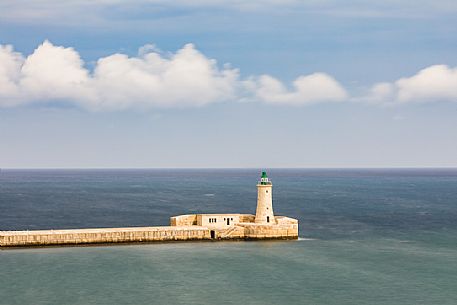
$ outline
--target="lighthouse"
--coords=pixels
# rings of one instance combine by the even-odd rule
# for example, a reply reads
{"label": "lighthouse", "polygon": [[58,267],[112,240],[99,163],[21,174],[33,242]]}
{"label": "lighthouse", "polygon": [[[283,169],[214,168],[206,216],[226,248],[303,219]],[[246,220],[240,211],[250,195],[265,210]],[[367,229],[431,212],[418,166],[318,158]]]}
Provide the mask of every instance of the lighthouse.
{"label": "lighthouse", "polygon": [[272,184],[267,175],[263,170],[260,180],[257,185],[258,194],[257,199],[257,206],[255,219],[255,223],[262,224],[275,224],[274,215],[272,205]]}

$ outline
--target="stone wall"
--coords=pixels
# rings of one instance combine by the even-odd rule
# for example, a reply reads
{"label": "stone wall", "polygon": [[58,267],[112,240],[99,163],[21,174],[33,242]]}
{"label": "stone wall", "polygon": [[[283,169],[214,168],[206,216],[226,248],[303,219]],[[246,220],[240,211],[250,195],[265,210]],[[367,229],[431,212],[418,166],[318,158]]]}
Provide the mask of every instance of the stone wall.
{"label": "stone wall", "polygon": [[243,223],[239,225],[244,227],[244,237],[247,239],[298,239],[298,224],[276,225],[251,224],[247,223]]}
{"label": "stone wall", "polygon": [[245,228],[237,225],[238,226],[233,226],[227,229],[219,231],[217,231],[216,235],[216,239],[227,240],[233,239],[237,240],[246,238],[245,237]]}
{"label": "stone wall", "polygon": [[[209,240],[214,239],[218,240],[241,239],[298,239],[298,220],[292,218],[281,216],[276,217],[277,224],[263,224],[253,223],[254,216],[246,214],[197,214],[195,215],[183,215],[170,218],[171,226],[149,227],[115,228],[81,229],[69,230],[47,230],[25,231],[0,231],[0,247],[35,246],[58,245],[74,245],[89,244],[143,242],[178,241],[199,240]],[[234,216],[241,222],[221,227],[215,226],[200,226],[196,225],[198,217],[202,215]]]}
{"label": "stone wall", "polygon": [[184,215],[174,216],[170,218],[170,225],[173,226],[188,226],[197,225],[197,214],[193,214],[191,215]]}
{"label": "stone wall", "polygon": [[299,220],[284,216],[277,216],[275,217],[276,221],[276,224],[281,225],[297,224],[298,226],[298,221]]}
{"label": "stone wall", "polygon": [[244,223],[248,222],[246,223],[252,223],[250,222],[254,223],[255,221],[255,215],[247,214],[240,214],[240,222]]}
{"label": "stone wall", "polygon": [[108,243],[142,242],[165,241],[196,240],[211,239],[210,232],[207,228],[195,226],[191,227],[179,226],[181,227],[147,227],[125,228],[89,229],[65,230],[21,231],[8,231],[0,232],[0,246],[37,246],[54,245],[75,244]]}

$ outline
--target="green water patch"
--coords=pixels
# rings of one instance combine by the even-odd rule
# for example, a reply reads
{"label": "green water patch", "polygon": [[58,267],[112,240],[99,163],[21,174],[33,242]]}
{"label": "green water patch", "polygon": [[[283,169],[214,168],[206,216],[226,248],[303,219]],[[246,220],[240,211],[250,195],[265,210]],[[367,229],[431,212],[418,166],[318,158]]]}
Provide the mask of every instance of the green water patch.
{"label": "green water patch", "polygon": [[457,269],[457,250],[454,246],[444,247],[429,247],[423,242],[409,242],[397,239],[374,239],[361,241],[341,240],[307,240],[280,242],[246,242],[169,244],[76,248],[25,249],[0,251],[0,265],[2,272],[0,283],[0,304],[239,304],[439,304],[453,304],[457,296],[455,289]]}

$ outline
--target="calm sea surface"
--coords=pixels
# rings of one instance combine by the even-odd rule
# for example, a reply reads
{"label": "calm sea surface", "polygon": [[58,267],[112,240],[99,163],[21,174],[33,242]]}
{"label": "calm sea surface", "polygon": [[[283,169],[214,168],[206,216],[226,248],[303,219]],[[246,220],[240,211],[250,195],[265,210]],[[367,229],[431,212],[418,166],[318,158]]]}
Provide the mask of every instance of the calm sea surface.
{"label": "calm sea surface", "polygon": [[[0,304],[298,304],[396,304],[425,304],[436,305],[457,304],[457,170],[275,170],[268,171],[273,183],[275,213],[299,218],[301,240],[282,242],[207,242],[91,247],[18,249],[0,251]],[[0,175],[0,230],[167,225],[170,215],[193,213],[255,212],[258,170],[1,170]]]}

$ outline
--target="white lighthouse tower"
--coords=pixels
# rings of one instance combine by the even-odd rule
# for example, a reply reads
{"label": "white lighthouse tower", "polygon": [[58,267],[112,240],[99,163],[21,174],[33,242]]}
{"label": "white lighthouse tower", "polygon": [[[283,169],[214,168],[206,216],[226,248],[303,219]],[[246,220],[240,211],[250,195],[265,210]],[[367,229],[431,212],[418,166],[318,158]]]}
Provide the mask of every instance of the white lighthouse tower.
{"label": "white lighthouse tower", "polygon": [[266,172],[262,172],[261,180],[257,184],[258,195],[257,200],[257,206],[255,219],[255,223],[264,224],[275,224],[274,215],[272,205],[272,184],[267,176]]}

